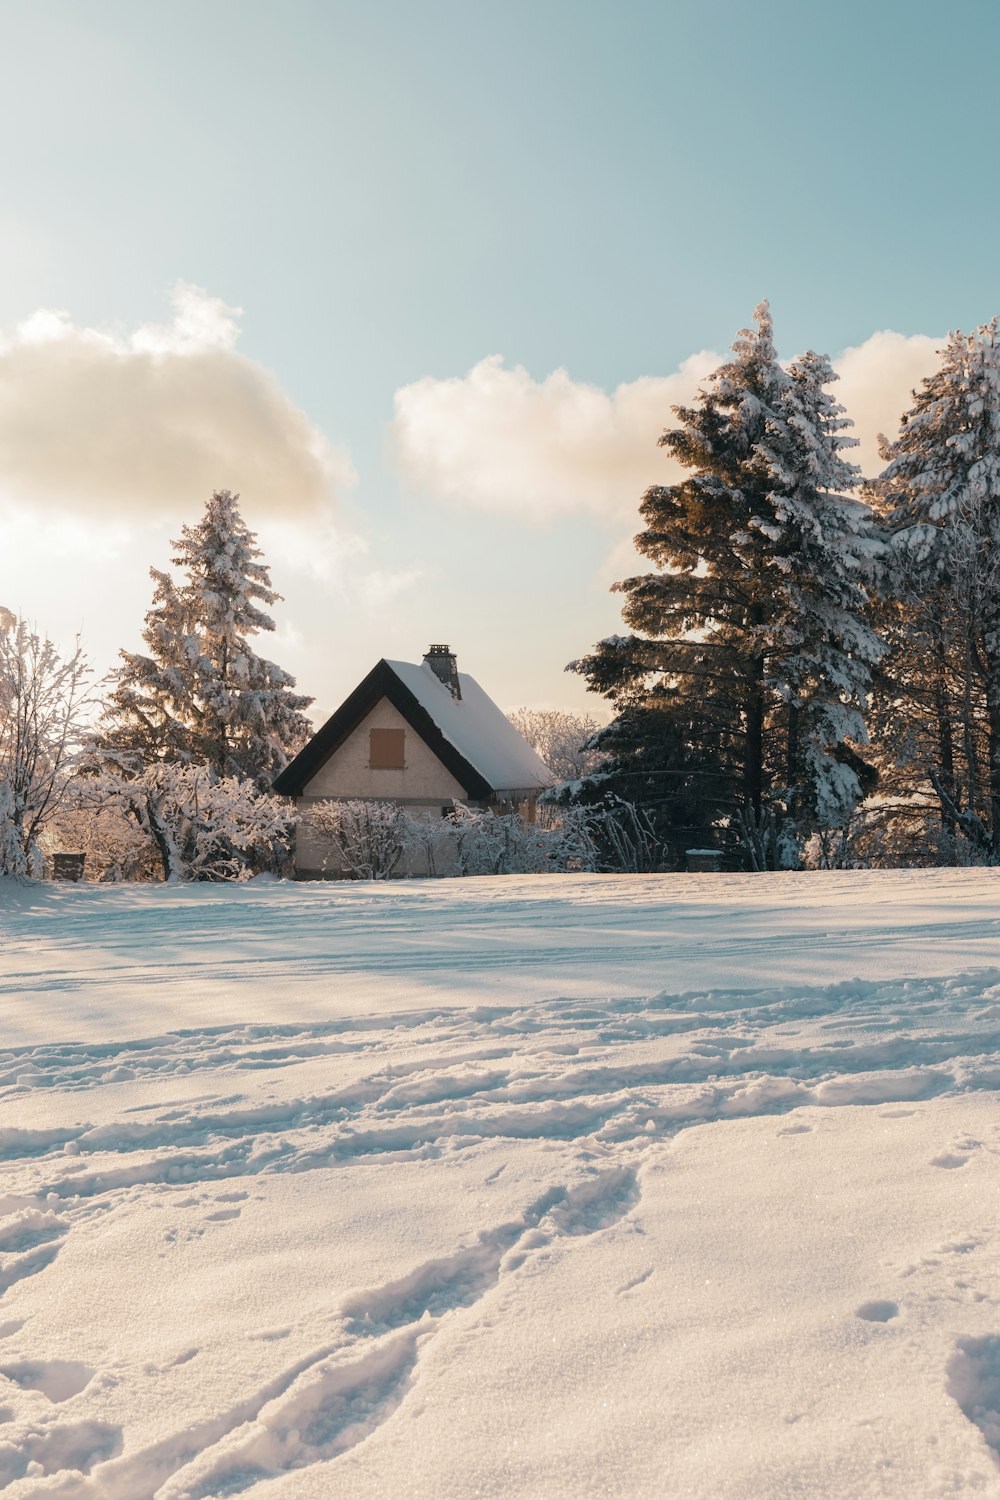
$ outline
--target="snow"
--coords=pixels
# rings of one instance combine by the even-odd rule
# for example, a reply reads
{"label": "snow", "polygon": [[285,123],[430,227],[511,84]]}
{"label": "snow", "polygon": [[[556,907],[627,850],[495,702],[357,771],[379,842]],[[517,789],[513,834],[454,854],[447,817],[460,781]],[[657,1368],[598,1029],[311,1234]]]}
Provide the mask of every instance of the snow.
{"label": "snow", "polygon": [[981,870],[646,877],[560,876],[319,886],[257,881],[238,887],[0,886],[0,1489],[13,1500],[198,1500],[239,1493],[266,1500],[330,1497],[725,1497],[1000,1496],[1000,1115],[1000,873]]}
{"label": "snow", "polygon": [[548,768],[516,728],[472,677],[464,673],[458,673],[461,698],[457,700],[429,665],[390,660],[387,664],[419,701],[442,733],[480,773],[494,790],[531,792],[550,786],[554,779]]}

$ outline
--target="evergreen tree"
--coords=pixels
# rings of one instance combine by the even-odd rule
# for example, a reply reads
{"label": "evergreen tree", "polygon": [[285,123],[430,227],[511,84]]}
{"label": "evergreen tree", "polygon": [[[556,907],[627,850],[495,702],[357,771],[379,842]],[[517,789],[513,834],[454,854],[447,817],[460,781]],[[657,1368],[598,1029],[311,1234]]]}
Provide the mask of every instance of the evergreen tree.
{"label": "evergreen tree", "polygon": [[253,651],[250,638],[275,626],[263,607],[278,600],[254,537],[239,512],[238,497],[225,490],[212,494],[198,524],[183,527],[172,562],[183,574],[179,583],[168,573],[151,568],[156,593],[142,632],[149,654],[125,652],[107,705],[100,744],[105,754],[135,772],[161,762],[205,765],[215,777],[251,780],[264,791],[311,731],[303,711],[313,700],[294,692],[294,678]]}
{"label": "evergreen tree", "polygon": [[849,743],[865,739],[861,713],[869,664],[880,646],[861,617],[866,601],[863,581],[875,547],[867,508],[843,496],[858,480],[845,458],[844,414],[824,390],[832,375],[827,361],[809,353],[786,373],[776,359],[767,303],[733,345],[733,358],[715,373],[695,406],[673,408],[680,424],[659,441],[689,472],[678,485],[650,487],[640,505],[645,525],[635,544],[657,569],[615,585],[626,596],[622,616],[634,634],[600,643],[591,656],[573,664],[618,710],[616,725],[601,737],[601,749],[614,746],[617,776],[626,774],[628,740],[632,759],[657,759],[650,731],[659,743],[659,783],[666,789],[676,830],[726,826],[740,830],[746,858],[755,866],[789,859],[762,831],[780,812],[790,837],[803,817],[840,819],[859,791],[863,764]]}
{"label": "evergreen tree", "polygon": [[[885,649],[869,622],[869,589],[881,551],[868,508],[848,493],[859,484],[859,470],[842,455],[857,442],[845,432],[852,424],[826,388],[837,378],[827,358],[810,351],[790,365],[778,421],[770,423],[762,443],[772,480],[773,530],[766,527],[781,581],[772,598],[767,676],[769,685],[784,706],[774,730],[783,737],[786,812],[798,827],[835,827],[844,824],[862,793],[874,784],[871,768],[850,747],[868,742],[864,713],[872,668]],[[780,759],[773,774],[781,780]]]}
{"label": "evergreen tree", "polygon": [[946,830],[959,831],[990,854],[1000,853],[1000,346],[996,318],[971,335],[951,334],[937,370],[915,394],[914,406],[904,415],[898,439],[883,450],[888,466],[872,488],[892,534],[886,606],[892,650],[888,688],[882,716],[899,760],[905,763],[904,789],[917,798],[932,784]]}

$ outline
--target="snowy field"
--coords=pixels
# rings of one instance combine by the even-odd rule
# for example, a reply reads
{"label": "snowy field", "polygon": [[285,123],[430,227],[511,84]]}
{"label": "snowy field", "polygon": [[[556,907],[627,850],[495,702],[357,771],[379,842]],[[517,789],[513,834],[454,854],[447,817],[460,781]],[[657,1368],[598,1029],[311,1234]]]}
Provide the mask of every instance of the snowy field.
{"label": "snowy field", "polygon": [[1000,1495],[1000,871],[727,877],[558,877],[331,886],[0,888],[0,1493],[77,1500],[359,1497],[524,1500],[836,1497]]}

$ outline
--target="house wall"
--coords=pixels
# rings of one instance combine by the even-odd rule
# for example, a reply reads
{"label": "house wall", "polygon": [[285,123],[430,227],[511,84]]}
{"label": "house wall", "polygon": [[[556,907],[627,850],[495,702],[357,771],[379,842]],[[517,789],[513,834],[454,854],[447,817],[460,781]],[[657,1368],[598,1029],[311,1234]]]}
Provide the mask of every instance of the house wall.
{"label": "house wall", "polygon": [[[444,804],[454,798],[466,800],[467,792],[389,701],[383,697],[348,738],[319,769],[302,791],[305,798],[335,797],[368,800],[434,801]],[[395,728],[404,730],[404,769],[372,769],[369,765],[369,731],[373,728]]]}
{"label": "house wall", "polygon": [[[295,858],[295,874],[298,879],[348,879],[353,877],[342,852],[334,841],[315,830],[310,823],[310,808],[313,804],[300,802],[297,806],[300,820],[296,829]],[[433,829],[432,856],[427,847],[415,846],[404,853],[393,873],[393,878],[457,875],[461,873],[457,839],[447,835],[440,837],[443,825],[439,812],[422,805],[407,809],[413,814],[441,826]]]}
{"label": "house wall", "polygon": [[[305,786],[301,797],[296,800],[300,820],[296,834],[295,870],[297,875],[336,878],[346,874],[338,851],[309,825],[309,803],[330,798],[400,802],[412,813],[430,817],[440,817],[440,809],[455,799],[468,801],[466,791],[388,699],[382,698]],[[404,729],[404,769],[372,768],[369,764],[369,731],[373,728]],[[425,857],[417,849],[405,858],[397,871],[398,876],[431,874]],[[452,873],[437,868],[434,873]]]}

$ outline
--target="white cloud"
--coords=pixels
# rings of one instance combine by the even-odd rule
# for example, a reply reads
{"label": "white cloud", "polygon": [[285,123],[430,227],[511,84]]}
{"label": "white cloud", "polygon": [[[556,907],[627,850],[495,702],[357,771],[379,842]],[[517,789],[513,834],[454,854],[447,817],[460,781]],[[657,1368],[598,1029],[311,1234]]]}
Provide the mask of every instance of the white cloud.
{"label": "white cloud", "polygon": [[8,501],[30,505],[36,515],[81,514],[106,520],[152,518],[192,511],[217,487],[240,491],[247,512],[293,517],[314,513],[355,480],[347,450],[333,446],[288,398],[270,373],[236,351],[241,312],[197,288],[180,282],[173,292],[174,319],[164,325],[144,325],[127,334],[77,326],[64,310],[40,309],[0,343],[0,494]]}
{"label": "white cloud", "polygon": [[886,329],[875,333],[860,345],[848,348],[833,362],[840,377],[832,392],[853,419],[859,444],[849,455],[866,476],[873,476],[883,467],[878,452],[878,435],[884,434],[891,439],[897,435],[900,415],[912,405],[912,392],[936,367],[944,339],[920,335],[906,336]]}
{"label": "white cloud", "polygon": [[535,520],[582,509],[616,515],[634,510],[638,497],[650,483],[670,481],[678,469],[656,443],[674,404],[692,399],[704,378],[720,363],[719,356],[705,351],[686,360],[677,373],[664,377],[645,377],[620,386],[610,395],[595,386],[575,382],[561,369],[537,383],[522,366],[507,370],[498,354],[484,359],[463,378],[421,380],[396,392],[392,439],[398,466],[409,487],[434,497]]}
{"label": "white cloud", "polygon": [[[723,357],[705,350],[688,358],[671,376],[639,378],[608,393],[592,385],[576,382],[562,369],[537,382],[523,367],[505,368],[499,354],[480,361],[464,378],[426,378],[397,391],[391,434],[396,461],[405,483],[416,492],[489,512],[542,522],[571,512],[590,511],[614,521],[634,517],[640,496],[650,483],[669,483],[680,477],[680,468],[656,444],[662,430],[673,423],[672,406],[690,401]],[[934,368],[940,340],[883,331],[847,351],[834,363],[842,379],[833,390],[855,421],[860,446],[851,455],[868,475],[878,470],[877,433],[893,434],[914,386]]]}
{"label": "white cloud", "polygon": [[266,557],[276,570],[302,576],[324,586],[327,595],[336,598],[341,606],[376,613],[397,599],[424,577],[423,564],[411,564],[397,569],[370,564],[371,544],[363,534],[349,529],[337,519],[331,517],[312,525],[288,525],[265,518],[257,527],[258,538]]}

